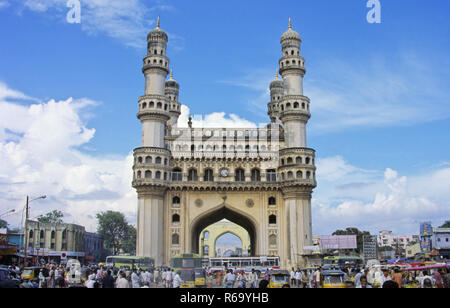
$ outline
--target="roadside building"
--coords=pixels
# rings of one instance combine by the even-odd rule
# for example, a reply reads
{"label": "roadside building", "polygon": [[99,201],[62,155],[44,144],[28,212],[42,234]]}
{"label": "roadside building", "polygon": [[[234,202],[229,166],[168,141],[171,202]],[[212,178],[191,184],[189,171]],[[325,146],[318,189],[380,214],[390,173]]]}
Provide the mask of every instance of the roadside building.
{"label": "roadside building", "polygon": [[34,257],[38,260],[61,262],[65,262],[69,258],[74,258],[84,260],[85,253],[83,247],[83,240],[85,229],[83,226],[72,224],[60,224],[42,223],[35,221],[28,221],[28,230],[27,234],[28,238],[28,255]]}
{"label": "roadside building", "polygon": [[438,251],[440,255],[444,257],[445,258],[450,258],[450,228],[433,228],[433,249]]}

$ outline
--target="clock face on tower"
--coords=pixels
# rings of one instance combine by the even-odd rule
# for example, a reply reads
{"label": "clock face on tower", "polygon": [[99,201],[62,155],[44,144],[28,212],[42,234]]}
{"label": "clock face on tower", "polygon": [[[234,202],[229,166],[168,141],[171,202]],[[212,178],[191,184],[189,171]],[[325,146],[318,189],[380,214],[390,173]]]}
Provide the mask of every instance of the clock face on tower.
{"label": "clock face on tower", "polygon": [[224,177],[228,177],[228,170],[226,169],[222,169],[220,172],[221,176]]}

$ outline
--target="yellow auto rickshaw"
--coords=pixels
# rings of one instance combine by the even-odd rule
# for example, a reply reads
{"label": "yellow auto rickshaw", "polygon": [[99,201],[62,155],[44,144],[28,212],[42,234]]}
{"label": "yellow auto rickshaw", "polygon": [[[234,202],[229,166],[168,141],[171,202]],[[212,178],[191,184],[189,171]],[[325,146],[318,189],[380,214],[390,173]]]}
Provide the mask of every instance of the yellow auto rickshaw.
{"label": "yellow auto rickshaw", "polygon": [[183,282],[180,286],[180,288],[195,288],[195,270],[193,269],[183,269],[178,271],[179,274],[181,279]]}
{"label": "yellow auto rickshaw", "polygon": [[269,284],[269,288],[283,288],[287,283],[289,286],[290,276],[290,275],[288,271],[284,270],[278,270],[270,273]]}
{"label": "yellow auto rickshaw", "polygon": [[339,270],[328,270],[322,272],[323,278],[323,288],[335,288],[339,289],[342,288],[346,288],[345,275],[345,273]]}
{"label": "yellow auto rickshaw", "polygon": [[47,268],[41,267],[28,267],[24,269],[21,276],[22,280],[29,279],[27,280],[33,281],[33,280],[38,278],[41,270],[43,271],[44,277],[48,277],[49,272]]}
{"label": "yellow auto rickshaw", "polygon": [[195,287],[198,288],[206,288],[206,274],[205,270],[201,269],[196,269],[194,270],[195,274]]}

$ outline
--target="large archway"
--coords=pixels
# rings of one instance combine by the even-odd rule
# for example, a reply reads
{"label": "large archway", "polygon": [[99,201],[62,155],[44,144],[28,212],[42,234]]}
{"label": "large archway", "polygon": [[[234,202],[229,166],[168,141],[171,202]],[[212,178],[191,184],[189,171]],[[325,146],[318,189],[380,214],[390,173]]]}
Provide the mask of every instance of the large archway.
{"label": "large archway", "polygon": [[235,211],[224,205],[218,209],[211,212],[207,213],[195,221],[192,226],[191,231],[191,248],[193,253],[199,253],[200,249],[200,235],[203,230],[209,226],[224,219],[226,219],[244,228],[248,232],[250,239],[250,255],[255,257],[257,249],[256,250],[257,240],[256,229],[255,225],[250,218],[243,215]]}

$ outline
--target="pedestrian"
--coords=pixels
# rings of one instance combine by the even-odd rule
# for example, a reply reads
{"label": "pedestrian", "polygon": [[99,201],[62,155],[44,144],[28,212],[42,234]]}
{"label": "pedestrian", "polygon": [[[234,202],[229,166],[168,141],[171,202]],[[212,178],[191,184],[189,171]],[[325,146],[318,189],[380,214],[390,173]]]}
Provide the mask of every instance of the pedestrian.
{"label": "pedestrian", "polygon": [[356,288],[373,288],[369,285],[371,284],[368,284],[368,280],[366,276],[364,275],[362,275],[360,279],[359,287],[358,285]]}
{"label": "pedestrian", "polygon": [[96,277],[95,274],[90,274],[92,275],[89,275],[88,279],[85,284],[85,287],[88,288],[94,288],[94,283],[95,285],[96,279],[95,281]]}
{"label": "pedestrian", "polygon": [[111,274],[111,270],[108,270],[102,280],[102,288],[114,288],[115,283],[114,279]]}
{"label": "pedestrian", "polygon": [[234,288],[234,285],[236,280],[236,276],[231,269],[230,269],[225,277],[225,287],[228,288]]}
{"label": "pedestrian", "polygon": [[321,269],[319,268],[315,271],[314,276],[314,288],[320,288],[321,282]]}
{"label": "pedestrian", "polygon": [[308,288],[309,284],[309,278],[308,274],[306,270],[305,269],[302,275],[301,282],[301,287],[304,288]]}
{"label": "pedestrian", "polygon": [[295,272],[294,268],[292,268],[290,274],[290,281],[291,285],[294,285],[295,281]]}
{"label": "pedestrian", "polygon": [[250,288],[257,288],[258,278],[258,276],[254,269],[253,268],[250,274],[249,273]]}
{"label": "pedestrian", "polygon": [[302,277],[302,273],[299,268],[298,268],[296,272],[295,273],[295,284],[297,288],[300,288]]}
{"label": "pedestrian", "polygon": [[173,288],[180,288],[182,283],[183,283],[185,282],[181,279],[180,274],[179,272],[176,272],[173,279]]}
{"label": "pedestrian", "polygon": [[117,282],[117,288],[130,288],[130,286],[129,282],[126,278],[126,274],[124,272],[120,272],[119,275],[119,280]]}
{"label": "pedestrian", "polygon": [[138,272],[137,272],[136,268],[133,268],[132,275],[131,273],[131,278],[132,288],[140,288],[141,286],[141,279]]}
{"label": "pedestrian", "polygon": [[436,288],[443,288],[443,282],[441,274],[439,270],[436,270],[433,274],[433,278],[435,282]]}
{"label": "pedestrian", "polygon": [[399,288],[402,288],[403,284],[403,276],[399,269],[397,267],[394,271],[394,275],[392,276],[392,280],[396,282],[399,286]]}

